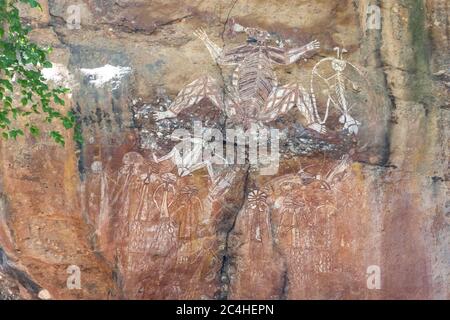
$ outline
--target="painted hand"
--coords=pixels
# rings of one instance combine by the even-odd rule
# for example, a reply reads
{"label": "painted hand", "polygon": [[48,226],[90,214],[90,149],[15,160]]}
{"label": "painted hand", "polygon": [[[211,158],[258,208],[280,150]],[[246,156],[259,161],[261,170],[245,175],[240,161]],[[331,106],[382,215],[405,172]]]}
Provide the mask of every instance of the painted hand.
{"label": "painted hand", "polygon": [[200,40],[205,41],[208,37],[205,31],[201,28],[198,29],[194,31],[194,35],[198,37]]}
{"label": "painted hand", "polygon": [[319,49],[320,47],[320,42],[317,40],[315,40],[306,45],[307,50],[312,50]]}

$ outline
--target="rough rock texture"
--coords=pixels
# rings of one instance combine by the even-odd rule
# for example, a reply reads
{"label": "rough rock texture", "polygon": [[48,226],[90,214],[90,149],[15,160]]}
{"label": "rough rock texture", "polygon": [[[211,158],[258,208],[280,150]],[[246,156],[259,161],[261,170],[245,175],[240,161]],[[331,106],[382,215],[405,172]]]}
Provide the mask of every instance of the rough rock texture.
{"label": "rough rock texture", "polygon": [[[24,11],[24,17],[33,27],[32,37],[37,42],[55,47],[51,59],[55,66],[52,79],[74,89],[66,102],[80,117],[85,143],[80,147],[69,140],[64,148],[30,137],[0,143],[0,299],[37,298],[43,289],[57,299],[450,299],[450,203],[448,199],[450,45],[449,4],[446,0],[357,1],[343,0],[306,1],[172,1],[80,0],[81,29],[70,28],[73,1],[41,0],[43,13]],[[264,176],[247,164],[216,168],[219,178],[212,182],[205,167],[182,178],[171,160],[156,162],[154,158],[166,155],[176,143],[168,137],[177,128],[192,129],[193,119],[223,131],[228,125],[227,118],[205,100],[173,119],[154,122],[151,112],[165,109],[185,85],[205,74],[229,84],[232,69],[218,66],[193,31],[201,26],[218,45],[228,49],[244,43],[246,38],[232,31],[234,23],[264,29],[296,46],[318,38],[322,48],[311,59],[275,69],[281,84],[300,82],[308,86],[311,68],[322,58],[335,55],[333,47],[346,47],[345,59],[365,70],[365,91],[372,95],[354,109],[363,124],[357,141],[335,133],[323,137],[305,129],[297,109],[293,109],[269,125],[285,131],[279,146],[282,154],[277,175]],[[381,29],[366,29],[367,6],[374,3],[381,8]],[[81,289],[68,289],[68,266],[80,267]],[[379,266],[382,286],[376,289],[367,287],[368,267]],[[104,66],[114,67],[115,77],[106,80],[97,72]]]}

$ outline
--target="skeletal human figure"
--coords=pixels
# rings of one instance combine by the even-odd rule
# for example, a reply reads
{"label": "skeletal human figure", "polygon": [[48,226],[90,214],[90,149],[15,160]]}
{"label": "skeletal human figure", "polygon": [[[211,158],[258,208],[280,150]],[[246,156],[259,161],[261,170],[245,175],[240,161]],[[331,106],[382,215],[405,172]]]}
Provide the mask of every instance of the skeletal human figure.
{"label": "skeletal human figure", "polygon": [[[319,123],[325,123],[328,117],[330,105],[331,105],[340,111],[341,115],[339,121],[343,126],[343,130],[345,130],[351,134],[357,134],[361,123],[353,118],[350,114],[352,107],[349,103],[346,94],[346,82],[351,84],[353,90],[358,91],[359,89],[358,85],[343,73],[347,67],[353,68],[357,73],[362,74],[358,68],[349,62],[343,59],[343,54],[347,53],[347,49],[333,48],[337,53],[337,58],[325,58],[319,61],[313,68],[311,80],[311,94],[314,106],[316,103],[316,97],[313,88],[313,83],[316,77],[324,81],[329,90],[325,114],[322,120],[317,113],[316,118],[319,119]],[[324,75],[319,72],[321,66],[327,63],[329,62],[334,74],[330,76]]]}
{"label": "skeletal human figure", "polygon": [[270,122],[280,115],[289,111],[292,107],[297,106],[306,120],[308,127],[320,132],[324,132],[323,126],[319,124],[316,118],[316,107],[312,102],[310,94],[298,84],[279,86],[273,66],[278,65],[288,65],[297,61],[308,53],[319,48],[319,42],[315,40],[305,46],[289,49],[275,47],[268,44],[270,37],[268,32],[253,28],[243,28],[248,37],[246,44],[227,51],[223,50],[210,40],[205,32],[201,28],[194,33],[202,40],[213,58],[218,64],[235,66],[231,86],[224,97],[221,89],[213,78],[206,76],[199,78],[182,89],[167,111],[154,113],[156,120],[174,117],[183,110],[196,104],[205,98],[209,99],[214,106],[225,112],[234,122],[248,126],[252,123],[265,122]]}

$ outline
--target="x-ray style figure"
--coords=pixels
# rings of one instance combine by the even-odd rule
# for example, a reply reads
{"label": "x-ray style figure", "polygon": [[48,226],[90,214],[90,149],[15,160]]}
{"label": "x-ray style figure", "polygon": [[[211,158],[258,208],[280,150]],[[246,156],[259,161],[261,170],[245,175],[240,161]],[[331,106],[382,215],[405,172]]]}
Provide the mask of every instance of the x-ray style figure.
{"label": "x-ray style figure", "polygon": [[195,105],[205,98],[209,99],[213,105],[226,113],[230,120],[247,128],[253,123],[266,123],[289,111],[292,107],[296,106],[305,118],[306,126],[316,131],[323,133],[325,127],[317,122],[315,106],[312,102],[310,93],[298,84],[279,85],[274,70],[274,65],[289,65],[305,57],[306,54],[319,48],[319,42],[315,40],[304,46],[288,49],[268,45],[271,37],[268,32],[255,28],[243,28],[248,37],[247,43],[230,50],[223,50],[208,38],[207,34],[201,29],[197,30],[194,34],[203,41],[216,63],[222,65],[235,67],[230,88],[226,88],[224,97],[222,88],[217,84],[216,80],[209,76],[204,76],[192,82],[182,89],[166,111],[155,113],[155,119],[160,120],[175,117],[183,110]]}
{"label": "x-ray style figure", "polygon": [[[349,114],[354,104],[348,99],[346,84],[350,83],[355,91],[359,92],[357,84],[351,80],[350,71],[356,71],[358,77],[362,77],[360,70],[351,63],[343,59],[343,53],[348,51],[336,47],[337,57],[322,58],[313,68],[310,87],[307,91],[298,83],[279,86],[274,69],[274,65],[289,65],[319,48],[319,42],[315,40],[303,46],[295,48],[282,48],[270,45],[271,37],[268,32],[255,28],[238,27],[247,34],[247,43],[229,50],[223,50],[210,40],[205,32],[201,29],[196,30],[194,34],[201,39],[217,64],[234,67],[231,84],[223,90],[213,78],[207,75],[197,79],[183,88],[165,111],[155,112],[154,116],[157,121],[176,116],[185,109],[194,106],[206,98],[216,107],[225,112],[231,122],[242,126],[246,129],[272,121],[296,106],[304,117],[306,127],[324,135],[327,131],[326,123],[332,107],[338,111],[339,122],[343,125],[341,129],[349,134],[358,134],[361,123]],[[211,160],[202,158],[202,150],[205,144],[201,137],[190,137],[181,144],[192,144],[192,148],[182,153],[177,146],[167,155],[154,161],[158,162],[170,159],[178,168],[178,175],[185,176],[205,167],[213,183],[216,179]],[[323,117],[319,111],[317,97],[325,95]],[[313,87],[320,82],[323,90],[316,95]],[[324,72],[325,68],[331,70],[331,74]]]}
{"label": "x-ray style figure", "polygon": [[[314,67],[312,71],[311,84],[311,94],[313,102],[313,105],[316,105],[316,97],[313,88],[313,84],[316,80],[316,77],[326,84],[325,85],[328,89],[328,94],[325,114],[322,120],[319,115],[315,115],[321,124],[327,121],[330,106],[331,106],[338,110],[341,114],[339,121],[343,126],[342,130],[346,131],[350,134],[358,134],[359,128],[361,124],[358,120],[354,119],[350,114],[353,105],[351,105],[346,95],[346,85],[347,83],[351,84],[353,90],[358,90],[358,85],[346,74],[350,69],[363,78],[362,72],[353,64],[343,59],[343,55],[348,50],[337,47],[333,49],[337,52],[336,58],[330,57],[320,60]],[[327,75],[321,70],[322,66],[326,67],[330,67],[334,74]]]}

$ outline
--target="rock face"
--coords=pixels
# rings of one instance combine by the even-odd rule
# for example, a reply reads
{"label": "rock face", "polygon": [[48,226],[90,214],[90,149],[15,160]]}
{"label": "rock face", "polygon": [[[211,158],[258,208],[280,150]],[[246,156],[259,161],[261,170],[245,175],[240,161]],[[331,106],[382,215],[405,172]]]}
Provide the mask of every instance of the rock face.
{"label": "rock face", "polygon": [[[44,72],[49,80],[72,88],[66,105],[80,116],[85,144],[75,145],[68,134],[64,149],[47,140],[29,137],[0,142],[0,299],[287,299],[450,299],[450,221],[448,149],[450,61],[448,0],[357,1],[189,1],[180,6],[179,1],[97,1],[40,0],[44,10],[40,14],[25,8],[22,15],[33,27],[32,38],[43,45],[51,45],[53,68]],[[221,101],[233,97],[233,68],[214,61],[203,43],[192,32],[202,27],[212,41],[227,52],[247,42],[242,26],[267,30],[272,35],[271,45],[282,53],[319,39],[321,47],[295,62],[274,67],[281,99],[288,101],[299,93],[305,102],[314,88],[320,118],[325,117],[325,105],[335,103],[325,123],[327,134],[309,125],[307,105],[249,112],[253,102],[237,103],[234,109],[220,110]],[[268,174],[249,160],[250,152],[237,164],[192,166],[189,161],[177,166],[175,147],[180,145],[170,137],[176,129],[193,134],[198,123],[228,137],[226,129],[249,129],[251,123],[280,130],[278,169]],[[207,81],[196,96],[208,95],[209,99],[199,99],[172,118],[155,122],[154,113],[165,112],[181,90],[198,78]],[[215,139],[217,147],[231,149],[240,143]],[[241,51],[231,57],[236,60],[249,58]],[[348,116],[343,118],[342,106],[347,104]],[[243,97],[245,83],[236,87]],[[267,118],[269,110],[276,110],[275,117]],[[334,87],[324,85],[333,81]]]}

